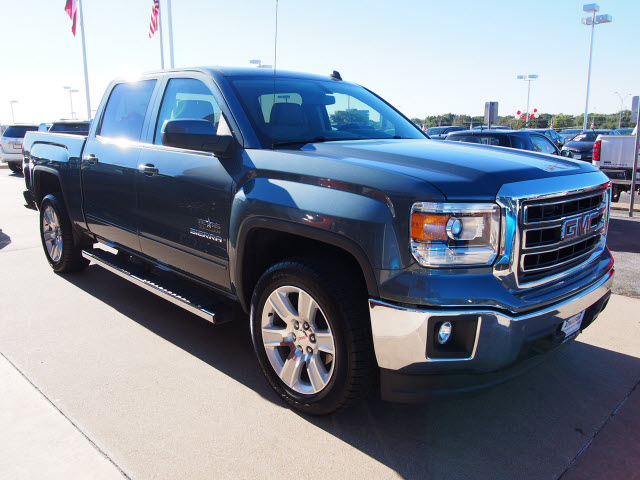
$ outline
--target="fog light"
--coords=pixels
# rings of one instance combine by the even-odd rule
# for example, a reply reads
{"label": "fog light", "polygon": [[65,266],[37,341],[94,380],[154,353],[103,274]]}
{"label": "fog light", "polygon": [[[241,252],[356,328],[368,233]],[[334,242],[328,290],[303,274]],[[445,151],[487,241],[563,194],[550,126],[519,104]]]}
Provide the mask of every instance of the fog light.
{"label": "fog light", "polygon": [[440,327],[438,333],[438,340],[439,344],[445,344],[448,340],[449,339],[451,334],[452,326],[450,322],[444,322]]}

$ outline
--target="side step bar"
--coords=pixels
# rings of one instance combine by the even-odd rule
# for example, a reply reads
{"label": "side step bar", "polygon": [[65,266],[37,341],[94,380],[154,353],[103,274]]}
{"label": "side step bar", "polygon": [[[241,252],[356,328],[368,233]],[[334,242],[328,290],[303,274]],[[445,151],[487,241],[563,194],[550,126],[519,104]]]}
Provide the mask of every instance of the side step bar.
{"label": "side step bar", "polygon": [[234,309],[231,300],[226,299],[216,302],[211,298],[217,296],[212,292],[206,295],[185,287],[183,283],[160,277],[149,272],[144,268],[107,251],[98,249],[82,250],[82,256],[98,265],[140,287],[212,323],[223,323],[229,320],[225,315],[217,315],[216,311],[226,314],[232,313]]}

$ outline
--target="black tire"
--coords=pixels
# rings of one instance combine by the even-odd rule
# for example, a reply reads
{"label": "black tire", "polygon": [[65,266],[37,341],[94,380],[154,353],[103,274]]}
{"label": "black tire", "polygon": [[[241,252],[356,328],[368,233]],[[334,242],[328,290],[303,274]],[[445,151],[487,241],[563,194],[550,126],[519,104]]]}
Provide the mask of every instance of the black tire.
{"label": "black tire", "polygon": [[[45,196],[40,205],[40,231],[43,248],[47,260],[55,272],[60,273],[76,272],[84,269],[89,265],[89,261],[82,257],[80,245],[75,245],[72,227],[60,194],[56,193]],[[61,253],[55,261],[50,254],[46,244],[43,218],[48,209],[53,209],[58,220],[62,242],[61,249]]]}
{"label": "black tire", "polygon": [[9,168],[13,173],[17,173],[21,174],[23,173],[22,166],[21,164],[14,162],[9,162],[8,164]]}
{"label": "black tire", "polygon": [[[359,401],[366,396],[376,377],[377,371],[372,345],[369,312],[368,313],[366,290],[355,282],[351,276],[324,268],[308,261],[294,259],[281,262],[268,269],[260,278],[253,292],[250,317],[252,342],[260,365],[271,386],[293,408],[306,414],[319,415],[330,414]],[[270,363],[262,338],[262,317],[266,302],[272,292],[283,286],[291,286],[302,289],[312,297],[321,309],[334,337],[335,352],[333,370],[324,388],[317,393],[305,394],[293,390],[280,378]]]}

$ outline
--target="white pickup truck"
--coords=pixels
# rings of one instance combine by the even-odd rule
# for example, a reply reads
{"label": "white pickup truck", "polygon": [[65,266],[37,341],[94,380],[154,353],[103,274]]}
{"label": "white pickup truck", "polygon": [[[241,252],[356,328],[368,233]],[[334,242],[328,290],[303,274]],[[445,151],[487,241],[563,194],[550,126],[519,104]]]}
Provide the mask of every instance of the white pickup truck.
{"label": "white pickup truck", "polygon": [[[599,135],[594,145],[593,155],[593,159],[592,163],[610,178],[613,184],[612,201],[617,202],[622,192],[630,192],[633,173],[633,160],[635,149],[635,137],[637,130],[637,125],[632,135]],[[640,180],[640,174],[637,179]],[[636,183],[640,185],[640,181]]]}

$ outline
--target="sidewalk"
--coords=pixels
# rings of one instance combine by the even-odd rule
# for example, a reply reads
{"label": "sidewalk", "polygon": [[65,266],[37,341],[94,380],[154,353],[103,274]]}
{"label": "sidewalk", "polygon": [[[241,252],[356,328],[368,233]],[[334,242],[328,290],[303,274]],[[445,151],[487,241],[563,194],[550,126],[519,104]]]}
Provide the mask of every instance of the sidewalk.
{"label": "sidewalk", "polygon": [[126,478],[112,462],[108,459],[24,377],[5,357],[0,355],[0,385],[2,386],[0,398],[0,478],[11,479],[63,479],[90,478],[96,480],[106,480]]}
{"label": "sidewalk", "polygon": [[[630,204],[628,203],[623,203],[617,202],[611,204],[611,210],[629,211]],[[640,212],[640,198],[636,197],[635,201],[634,202],[634,212]]]}

